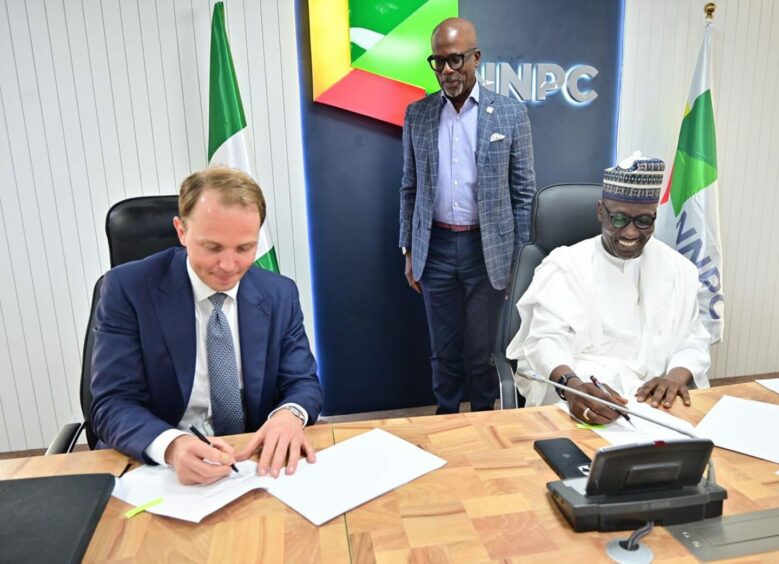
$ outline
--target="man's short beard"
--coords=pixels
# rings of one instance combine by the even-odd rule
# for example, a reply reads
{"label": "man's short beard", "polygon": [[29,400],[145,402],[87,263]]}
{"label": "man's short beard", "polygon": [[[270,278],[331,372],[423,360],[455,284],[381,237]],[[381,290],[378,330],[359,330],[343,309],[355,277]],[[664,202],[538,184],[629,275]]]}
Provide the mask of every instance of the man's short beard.
{"label": "man's short beard", "polygon": [[453,86],[457,89],[453,92],[449,91],[445,83],[444,90],[446,95],[452,98],[455,98],[463,93],[465,86],[461,80],[456,83],[449,86],[451,87]]}

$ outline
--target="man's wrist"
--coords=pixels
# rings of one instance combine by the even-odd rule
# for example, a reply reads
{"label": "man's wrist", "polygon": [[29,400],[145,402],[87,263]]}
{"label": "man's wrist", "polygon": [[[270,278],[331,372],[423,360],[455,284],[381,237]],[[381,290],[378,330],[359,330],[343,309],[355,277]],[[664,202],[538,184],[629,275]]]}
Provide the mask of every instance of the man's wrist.
{"label": "man's wrist", "polygon": [[297,404],[292,403],[288,403],[281,406],[275,409],[269,414],[268,419],[272,417],[280,411],[284,410],[289,412],[301,421],[302,427],[305,427],[308,421],[308,414],[302,407]]}
{"label": "man's wrist", "polygon": [[144,451],[144,455],[150,460],[160,465],[171,465],[167,459],[169,447],[179,436],[188,436],[188,433],[177,429],[168,429],[156,437],[147,447]]}
{"label": "man's wrist", "polygon": [[[582,380],[573,372],[567,372],[558,378],[553,380],[557,383],[563,386],[570,387],[574,387],[570,384],[575,384],[577,381],[582,384]],[[567,398],[564,390],[559,388],[555,388],[556,391],[559,397],[565,401],[566,401],[570,398]]]}
{"label": "man's wrist", "polygon": [[693,375],[691,371],[683,367],[673,367],[666,373],[666,377],[670,378],[678,383],[685,385],[689,384],[693,379]]}

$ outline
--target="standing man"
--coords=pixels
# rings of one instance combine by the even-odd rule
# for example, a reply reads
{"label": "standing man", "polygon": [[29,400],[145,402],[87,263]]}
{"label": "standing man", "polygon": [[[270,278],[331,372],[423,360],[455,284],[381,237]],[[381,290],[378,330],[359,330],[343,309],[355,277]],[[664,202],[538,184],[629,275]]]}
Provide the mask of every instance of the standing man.
{"label": "standing man", "polygon": [[475,75],[480,58],[475,27],[466,19],[452,18],[442,21],[431,34],[432,55],[427,59],[443,89],[407,107],[403,134],[404,166],[400,197],[400,245],[405,256],[405,275],[410,286],[424,297],[432,351],[433,389],[437,399],[437,413],[457,413],[467,382],[473,411],[492,409],[497,395],[497,378],[489,360],[497,330],[497,319],[510,276],[512,261],[520,245],[528,240],[531,204],[535,186],[530,125],[524,104],[480,87]]}
{"label": "standing man", "polygon": [[[179,196],[179,215],[173,221],[183,248],[173,248],[115,268],[105,275],[96,316],[91,388],[93,397],[90,419],[102,447],[110,446],[138,460],[172,466],[182,483],[209,483],[230,474],[233,461],[247,458],[261,446],[258,472],[277,477],[282,467],[292,474],[302,453],[312,463],[316,457],[302,430],[306,424],[317,420],[322,402],[322,394],[305,331],[295,282],[254,266],[259,230],[266,217],[266,204],[258,184],[243,172],[223,167],[213,167],[190,175],[182,184]],[[232,448],[218,436],[208,446],[187,432],[191,425],[208,435],[228,435],[256,431],[240,454],[234,457]]]}

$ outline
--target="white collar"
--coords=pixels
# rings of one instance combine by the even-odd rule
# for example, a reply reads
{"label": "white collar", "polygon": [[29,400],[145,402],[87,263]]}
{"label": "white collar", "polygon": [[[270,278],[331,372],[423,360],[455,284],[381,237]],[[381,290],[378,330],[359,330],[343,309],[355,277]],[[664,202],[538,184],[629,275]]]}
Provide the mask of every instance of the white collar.
{"label": "white collar", "polygon": [[[467,99],[472,99],[478,105],[480,97],[480,88],[479,79],[477,78],[471,91]],[[441,99],[442,97],[443,102],[447,102],[452,103],[450,99],[446,95],[442,87],[440,91]]]}
{"label": "white collar", "polygon": [[[193,269],[190,262],[189,257],[187,257],[186,265],[187,267],[187,271],[193,291],[195,302],[199,303],[209,298],[213,295],[220,292],[213,289],[203,282]],[[235,300],[237,299],[237,294],[240,283],[240,279],[233,288],[221,292]]]}

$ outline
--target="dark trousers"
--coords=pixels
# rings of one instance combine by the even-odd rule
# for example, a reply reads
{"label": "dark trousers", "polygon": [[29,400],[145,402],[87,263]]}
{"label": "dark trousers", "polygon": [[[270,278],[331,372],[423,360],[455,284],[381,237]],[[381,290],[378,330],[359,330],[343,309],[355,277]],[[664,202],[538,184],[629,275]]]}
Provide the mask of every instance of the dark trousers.
{"label": "dark trousers", "polygon": [[431,341],[433,390],[437,400],[437,413],[457,413],[467,385],[473,412],[492,409],[497,395],[497,374],[489,362],[497,332],[498,315],[504,300],[504,292],[491,286],[486,269],[482,248],[480,230],[456,233],[437,227],[432,227],[428,254],[421,281]]}

